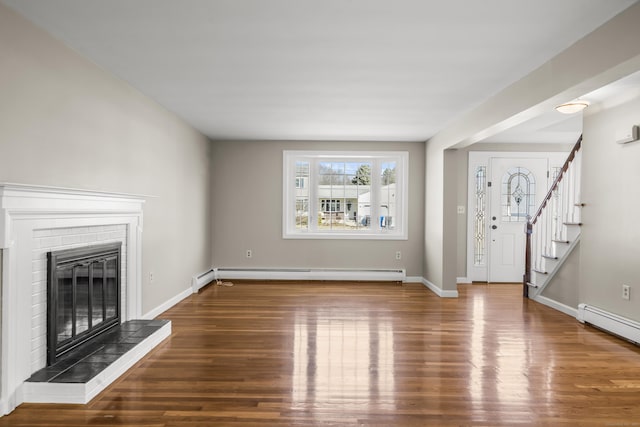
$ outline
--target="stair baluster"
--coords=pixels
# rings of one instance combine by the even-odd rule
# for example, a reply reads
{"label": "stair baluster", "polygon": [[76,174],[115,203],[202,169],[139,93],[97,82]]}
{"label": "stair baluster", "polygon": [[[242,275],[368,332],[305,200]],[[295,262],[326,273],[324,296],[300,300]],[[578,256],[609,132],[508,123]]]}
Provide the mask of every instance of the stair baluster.
{"label": "stair baluster", "polygon": [[580,226],[580,209],[582,205],[580,201],[581,148],[582,136],[580,136],[563,165],[537,211],[526,223],[525,273],[523,279],[523,296],[528,297],[530,287],[537,288],[537,293],[540,293],[559,265],[558,258],[567,254],[567,245],[575,241],[577,233],[568,233],[568,227]]}

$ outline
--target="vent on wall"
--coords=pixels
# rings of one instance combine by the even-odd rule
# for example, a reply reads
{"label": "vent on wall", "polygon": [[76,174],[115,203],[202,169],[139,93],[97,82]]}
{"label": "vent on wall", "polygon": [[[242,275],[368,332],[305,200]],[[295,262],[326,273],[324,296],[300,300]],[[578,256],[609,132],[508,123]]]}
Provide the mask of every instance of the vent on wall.
{"label": "vent on wall", "polygon": [[583,323],[587,323],[599,328],[610,333],[635,343],[640,343],[640,323],[606,311],[596,307],[585,304],[580,304],[578,308],[578,320]]}

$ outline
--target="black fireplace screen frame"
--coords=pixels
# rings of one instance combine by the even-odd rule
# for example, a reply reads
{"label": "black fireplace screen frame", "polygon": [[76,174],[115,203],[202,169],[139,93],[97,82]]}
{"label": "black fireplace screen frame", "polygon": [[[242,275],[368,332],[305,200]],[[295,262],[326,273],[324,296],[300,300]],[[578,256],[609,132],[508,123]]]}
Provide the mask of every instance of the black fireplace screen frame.
{"label": "black fireplace screen frame", "polygon": [[[105,244],[50,252],[47,253],[47,268],[48,272],[47,291],[47,366],[53,365],[59,357],[121,323],[121,242]],[[58,313],[59,304],[66,304],[58,299],[64,299],[71,303],[70,336],[60,338],[59,326],[61,313]],[[87,301],[85,330],[79,331],[76,319],[79,294]],[[87,284],[78,282],[78,269],[84,269],[87,273]],[[94,325],[94,309],[96,315],[103,319]],[[109,305],[108,291],[116,306]],[[96,287],[101,291],[101,295],[94,295]],[[61,292],[59,283],[64,283],[65,290]],[[69,313],[62,313],[63,320],[68,317]],[[108,281],[111,286],[116,288],[108,290]],[[96,312],[101,309],[102,313]]]}

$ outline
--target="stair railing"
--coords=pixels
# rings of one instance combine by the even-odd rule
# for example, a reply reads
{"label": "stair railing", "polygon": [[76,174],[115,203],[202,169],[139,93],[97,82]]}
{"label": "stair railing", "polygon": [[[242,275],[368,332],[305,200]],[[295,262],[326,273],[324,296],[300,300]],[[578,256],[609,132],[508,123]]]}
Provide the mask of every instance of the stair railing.
{"label": "stair railing", "polygon": [[555,178],[549,190],[535,214],[528,218],[526,225],[525,264],[525,271],[523,279],[523,296],[528,298],[532,271],[534,270],[542,274],[547,274],[543,271],[544,259],[557,259],[554,242],[561,243],[568,243],[566,234],[566,225],[579,223],[580,217],[579,203],[580,185],[580,161],[575,161],[580,154],[582,139],[582,134],[578,139],[562,167],[555,172]]}

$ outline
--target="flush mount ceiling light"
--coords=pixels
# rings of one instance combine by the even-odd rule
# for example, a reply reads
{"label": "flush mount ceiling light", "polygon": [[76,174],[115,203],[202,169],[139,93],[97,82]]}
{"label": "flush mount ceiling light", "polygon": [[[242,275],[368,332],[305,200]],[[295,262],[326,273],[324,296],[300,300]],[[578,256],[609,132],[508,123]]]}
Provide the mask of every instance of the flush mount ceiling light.
{"label": "flush mount ceiling light", "polygon": [[570,102],[564,103],[557,106],[554,108],[559,112],[565,114],[573,114],[581,111],[590,105],[589,101],[581,100],[576,100]]}

